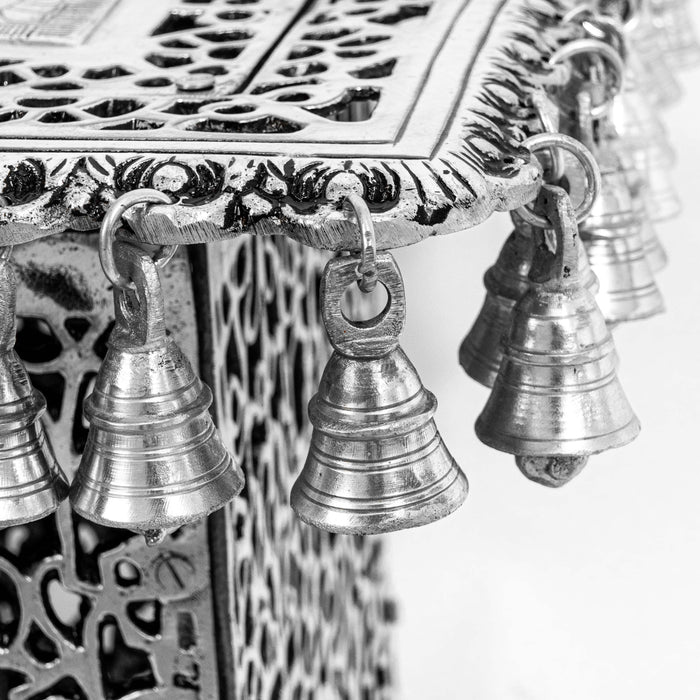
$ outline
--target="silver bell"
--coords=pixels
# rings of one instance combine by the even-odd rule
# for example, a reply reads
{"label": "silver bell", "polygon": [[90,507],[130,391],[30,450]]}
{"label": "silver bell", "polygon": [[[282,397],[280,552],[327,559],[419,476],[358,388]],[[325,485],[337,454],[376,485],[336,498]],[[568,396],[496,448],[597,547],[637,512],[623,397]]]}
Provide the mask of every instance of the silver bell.
{"label": "silver bell", "polygon": [[601,167],[602,187],[601,192],[590,214],[580,226],[580,235],[585,246],[590,264],[600,283],[600,288],[596,298],[606,320],[613,324],[647,318],[663,312],[664,304],[647,257],[642,234],[644,230],[644,211],[635,201],[633,192],[619,158],[607,149],[601,153]]}
{"label": "silver bell", "polygon": [[32,387],[24,366],[14,350],[15,342],[16,286],[12,265],[9,260],[11,249],[5,248],[0,259],[0,528],[31,522],[51,514],[68,495],[68,482],[58,464],[41,420],[46,408],[45,398]]}
{"label": "silver bell", "polygon": [[159,541],[166,532],[203,518],[232,500],[241,490],[245,479],[223,443],[209,413],[212,400],[211,390],[195,375],[190,363],[165,328],[163,299],[157,267],[147,253],[132,245],[120,243],[115,247],[117,265],[122,276],[132,283],[127,288],[115,284],[115,325],[109,340],[109,349],[96,379],[92,394],[85,401],[84,412],[89,425],[87,442],[70,494],[73,509],[87,519],[103,525],[128,529],[144,534],[150,545]]}
{"label": "silver bell", "polygon": [[[514,306],[527,292],[531,285],[528,275],[533,253],[533,240],[535,229],[515,212],[512,212],[514,230],[505,243],[495,264],[485,273],[484,280],[486,295],[480,313],[461,345],[459,352],[459,363],[470,377],[484,386],[491,388],[497,376],[503,355],[503,339],[509,330]],[[598,292],[599,283],[590,266],[587,255],[579,255],[581,280],[594,294]]]}
{"label": "silver bell", "polygon": [[612,337],[592,294],[582,283],[578,270],[581,249],[575,218],[568,195],[561,189],[545,185],[539,198],[554,228],[555,242],[541,231],[530,274],[534,286],[514,308],[512,324],[504,348],[504,358],[490,397],[476,424],[477,437],[487,445],[516,456],[518,465],[529,479],[551,486],[561,486],[578,473],[590,455],[627,444],[639,433],[639,424],[624,394],[616,373],[618,361]]}
{"label": "silver bell", "polygon": [[443,443],[433,420],[437,405],[435,397],[424,388],[415,369],[400,347],[398,339],[405,320],[405,302],[403,282],[394,258],[385,252],[376,256],[376,271],[379,282],[388,290],[389,300],[386,307],[374,320],[356,323],[347,319],[339,308],[346,289],[356,282],[359,257],[353,256],[332,259],[327,266],[321,282],[322,313],[327,332],[335,350],[324,371],[318,391],[309,404],[309,417],[314,428],[308,458],[291,492],[291,505],[301,520],[322,529],[345,534],[376,534],[425,525],[446,516],[462,505],[467,495],[467,480]]}

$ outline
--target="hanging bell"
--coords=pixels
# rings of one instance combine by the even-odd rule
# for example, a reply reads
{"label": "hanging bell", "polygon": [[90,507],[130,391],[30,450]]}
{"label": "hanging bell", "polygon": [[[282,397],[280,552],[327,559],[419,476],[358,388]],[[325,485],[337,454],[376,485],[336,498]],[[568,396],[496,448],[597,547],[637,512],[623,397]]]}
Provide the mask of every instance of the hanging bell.
{"label": "hanging bell", "polygon": [[449,515],[465,501],[468,486],[466,478],[444,445],[433,419],[437,405],[435,397],[424,388],[415,369],[400,347],[398,339],[405,320],[405,300],[403,282],[395,261],[389,253],[376,255],[376,278],[387,290],[389,299],[384,311],[371,321],[354,323],[345,317],[340,307],[346,289],[357,281],[359,255],[332,259],[326,267],[321,284],[322,315],[334,352],[324,371],[317,394],[310,400],[309,415],[314,428],[308,458],[291,492],[291,505],[301,520],[322,529],[345,534],[376,534],[424,525]]}
{"label": "hanging bell", "polygon": [[617,356],[612,337],[592,294],[580,281],[578,257],[581,253],[575,218],[568,195],[560,189],[545,184],[538,200],[553,225],[552,232],[539,231],[530,276],[533,286],[515,307],[511,327],[504,346],[504,358],[490,397],[476,424],[476,433],[481,441],[496,449],[516,456],[518,465],[527,477],[549,486],[561,486],[578,473],[590,455],[627,444],[639,433],[639,424],[625,396],[616,374]]}
{"label": "hanging bell", "polygon": [[580,235],[587,252],[590,264],[600,283],[597,301],[606,320],[613,324],[647,318],[663,312],[664,304],[647,258],[642,238],[643,224],[642,212],[634,206],[631,189],[618,160],[609,152],[603,155],[606,159],[600,163],[602,182],[601,192],[590,214],[580,226]]}
{"label": "hanging bell", "polygon": [[528,277],[532,253],[532,227],[515,214],[513,218],[515,227],[502,249],[495,264],[487,270],[484,276],[486,295],[481,309],[471,329],[461,344],[459,352],[459,362],[469,377],[487,387],[493,386],[502,358],[501,340],[509,327],[513,309],[517,301],[528,291],[530,284]]}
{"label": "hanging bell", "polygon": [[[514,306],[527,292],[531,284],[528,277],[532,256],[534,228],[520,217],[517,212],[512,212],[514,230],[505,243],[495,264],[485,273],[484,280],[486,295],[481,310],[471,329],[463,341],[459,351],[459,362],[469,377],[489,388],[493,386],[501,363],[503,338],[509,330]],[[586,254],[579,255],[580,266],[579,273],[584,284],[595,295],[598,290],[598,281],[590,266]]]}
{"label": "hanging bell", "polygon": [[668,256],[657,234],[653,223],[651,220],[646,207],[642,204],[638,210],[638,214],[642,219],[642,226],[641,235],[643,246],[645,256],[651,270],[654,275],[663,270],[668,264]]}
{"label": "hanging bell", "polygon": [[648,211],[653,221],[658,222],[672,219],[680,213],[682,205],[670,173],[676,159],[676,155],[670,143],[665,129],[649,100],[648,93],[642,92],[636,75],[632,74],[625,84],[625,89],[614,101],[611,114],[611,128],[621,141],[621,147],[627,150],[634,162],[634,167],[644,178],[647,184],[644,193]]}
{"label": "hanging bell", "polygon": [[643,179],[629,163],[624,168],[628,174],[627,179],[631,189],[632,206],[637,218],[641,223],[641,238],[645,256],[651,270],[654,275],[663,270],[668,265],[668,256],[656,232],[644,195],[646,184]]}
{"label": "hanging bell", "polygon": [[629,188],[633,211],[640,224],[641,229],[640,234],[646,258],[653,275],[664,269],[668,263],[667,254],[657,234],[644,194],[648,186],[643,174],[639,172],[632,156],[624,146],[614,132],[610,132],[607,142],[609,147],[614,150],[619,162],[621,170]]}
{"label": "hanging bell", "polygon": [[[626,69],[625,82],[630,90],[636,90],[647,98],[650,104],[656,107],[667,107],[679,101],[683,94],[683,89],[674,72],[668,63],[658,38],[658,33],[652,22],[652,15],[647,0],[636,0],[632,2],[621,3],[623,17],[612,21],[614,31],[624,32],[624,45],[626,49]],[[598,16],[597,21],[605,23],[612,22],[607,16]]]}
{"label": "hanging bell", "polygon": [[14,350],[15,340],[16,284],[10,259],[11,248],[4,248],[0,257],[0,528],[31,522],[51,514],[68,495],[68,483],[57,462],[41,420],[46,408],[46,402],[43,396],[33,388],[22,362]]}
{"label": "hanging bell", "polygon": [[142,249],[121,242],[113,247],[118,275],[113,277],[116,319],[107,354],[97,376],[93,392],[85,401],[84,412],[89,425],[87,442],[70,494],[73,509],[87,519],[103,525],[127,529],[143,534],[149,544],[156,544],[169,531],[203,518],[232,500],[241,490],[244,480],[243,475],[224,446],[209,413],[213,393],[195,374],[189,362],[175,342],[165,331],[164,302],[156,263]]}

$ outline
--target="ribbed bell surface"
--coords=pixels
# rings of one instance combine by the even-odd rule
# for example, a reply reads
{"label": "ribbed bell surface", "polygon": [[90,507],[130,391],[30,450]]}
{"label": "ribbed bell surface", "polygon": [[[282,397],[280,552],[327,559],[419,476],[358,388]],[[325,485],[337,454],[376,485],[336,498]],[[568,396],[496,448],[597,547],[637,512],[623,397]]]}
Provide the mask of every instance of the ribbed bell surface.
{"label": "ribbed bell surface", "polygon": [[124,273],[135,283],[136,293],[115,288],[116,324],[109,341],[109,349],[96,380],[93,392],[85,401],[84,412],[90,426],[87,442],[71,492],[71,502],[77,513],[97,523],[143,533],[156,542],[164,532],[205,517],[234,498],[243,486],[243,476],[222,442],[209,413],[212,397],[211,391],[195,374],[190,363],[172,338],[166,334],[162,295],[156,267],[147,255],[130,245],[120,245],[117,250]]}
{"label": "ribbed bell surface", "polygon": [[[492,387],[498,372],[503,354],[503,340],[510,327],[514,305],[526,294],[531,285],[528,276],[532,259],[533,228],[515,213],[513,213],[514,230],[505,243],[495,264],[485,273],[484,280],[486,295],[482,307],[472,327],[460,346],[459,361],[466,373],[474,380],[487,387]],[[598,288],[598,281],[590,266],[586,255],[580,255],[580,273],[585,285],[595,294]]]}
{"label": "ribbed bell surface", "polygon": [[16,284],[10,260],[7,255],[0,263],[0,528],[30,522],[51,514],[68,494],[68,483],[58,464],[41,421],[46,409],[46,400],[32,386],[24,366],[14,350],[15,337]]}
{"label": "ribbed bell surface", "polygon": [[398,336],[404,321],[405,309],[402,280],[393,258],[386,253],[377,258],[378,277],[388,290],[390,301],[384,312],[371,322],[356,324],[343,317],[339,307],[343,292],[355,279],[356,257],[339,258],[328,262],[322,285],[324,322],[335,350],[326,367],[317,393],[310,402],[309,415],[314,428],[308,458],[290,494],[292,507],[302,520],[319,528],[345,534],[376,534],[424,525],[448,515],[463,503],[468,491],[467,480],[445,446],[437,430],[434,418],[437,403],[434,396],[424,388],[414,367],[398,345]]}
{"label": "ribbed bell surface", "polygon": [[664,304],[647,257],[642,237],[644,221],[642,210],[635,204],[631,188],[618,159],[607,158],[601,163],[602,189],[590,214],[580,226],[580,233],[592,268],[600,283],[600,288],[596,298],[606,320],[613,324],[647,318],[662,312]]}
{"label": "ribbed bell surface", "polygon": [[504,358],[491,395],[476,424],[476,431],[480,440],[493,448],[518,456],[521,469],[530,471],[541,484],[547,482],[537,470],[555,467],[564,475],[574,476],[590,455],[627,444],[639,433],[639,425],[617,378],[617,358],[611,334],[591,292],[580,282],[578,257],[580,248],[573,211],[567,195],[561,190],[546,186],[542,194],[552,217],[558,218],[556,252],[544,244],[537,246],[530,277],[536,283],[516,306],[504,351]]}

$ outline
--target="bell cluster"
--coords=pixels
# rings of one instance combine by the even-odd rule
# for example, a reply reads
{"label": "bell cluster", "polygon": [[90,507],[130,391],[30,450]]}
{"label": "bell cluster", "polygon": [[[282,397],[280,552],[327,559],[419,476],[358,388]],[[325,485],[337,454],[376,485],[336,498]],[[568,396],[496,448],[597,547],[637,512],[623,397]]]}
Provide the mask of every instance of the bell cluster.
{"label": "bell cluster", "polygon": [[[486,294],[482,309],[459,349],[459,361],[468,375],[492,391],[476,423],[476,434],[484,444],[512,456],[525,477],[549,487],[560,487],[576,476],[593,455],[629,444],[641,429],[619,380],[613,331],[619,324],[647,319],[665,308],[655,277],[667,259],[653,224],[676,217],[681,207],[669,175],[676,157],[659,114],[682,96],[675,72],[700,62],[700,51],[684,0],[630,0],[577,6],[561,16],[563,43],[553,51],[543,87],[531,96],[531,137],[524,142],[541,164],[544,181],[536,199],[512,213],[513,230],[484,279]],[[84,407],[90,434],[72,485],[59,466],[42,423],[47,401],[33,387],[14,349],[16,288],[9,248],[0,254],[0,528],[31,521],[51,514],[66,497],[80,515],[99,524],[133,530],[155,545],[170,531],[204,517],[233,500],[243,487],[245,477],[226,447],[209,414],[213,396],[167,331],[159,272],[176,250],[167,246],[154,255],[117,235],[123,215],[131,206],[170,202],[166,194],[138,189],[116,200],[100,231],[100,260],[114,289],[115,323],[107,354]],[[357,221],[361,249],[330,259],[321,281],[321,313],[333,351],[308,410],[313,430],[308,457],[291,492],[291,506],[302,521],[342,534],[377,534],[428,524],[453,512],[467,499],[468,481],[435,427],[436,397],[427,390],[399,342],[406,315],[405,289],[396,260],[377,243],[369,207],[358,195],[349,196],[347,213]],[[353,321],[342,311],[343,298],[350,287],[368,295],[381,283],[389,294],[385,308],[371,321]]]}

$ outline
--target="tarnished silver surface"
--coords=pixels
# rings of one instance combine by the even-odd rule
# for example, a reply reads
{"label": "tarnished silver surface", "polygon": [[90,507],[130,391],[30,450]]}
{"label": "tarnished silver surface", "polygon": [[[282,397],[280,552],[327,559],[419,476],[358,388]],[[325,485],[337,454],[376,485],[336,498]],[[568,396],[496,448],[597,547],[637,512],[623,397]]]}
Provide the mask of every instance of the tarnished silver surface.
{"label": "tarnished silver surface", "polygon": [[149,543],[158,543],[167,532],[202,519],[232,500],[242,489],[245,478],[224,445],[209,413],[213,398],[211,391],[196,375],[190,363],[175,341],[166,334],[165,304],[157,266],[150,254],[130,244],[120,243],[116,245],[117,269],[131,287],[114,287],[115,326],[107,342],[108,350],[96,378],[92,392],[85,398],[84,415],[90,427],[80,465],[71,486],[71,504],[75,512],[94,523],[143,533]]}
{"label": "tarnished silver surface", "polygon": [[[504,358],[491,395],[476,424],[477,436],[486,444],[496,449],[528,459],[519,459],[519,466],[528,476],[548,485],[560,485],[576,474],[587,456],[627,444],[639,433],[639,424],[616,377],[617,356],[611,334],[591,292],[584,286],[578,272],[581,245],[570,200],[564,191],[547,185],[543,189],[541,200],[556,232],[556,244],[540,233],[529,278],[536,283],[515,307],[511,326],[504,348]],[[543,479],[542,471],[546,471],[548,479]]]}
{"label": "tarnished silver surface", "polygon": [[55,511],[68,492],[68,483],[56,459],[42,423],[47,405],[45,399],[31,384],[26,370],[14,349],[15,343],[16,281],[10,260],[11,249],[3,249],[0,255],[0,527],[26,523],[42,518]]}
{"label": "tarnished silver surface", "polygon": [[[460,364],[471,378],[489,388],[493,386],[503,357],[503,341],[509,330],[514,306],[530,289],[529,271],[532,263],[534,229],[516,214],[513,214],[514,229],[504,245],[495,264],[485,273],[484,280],[486,295],[482,307],[472,327],[462,343],[459,352]],[[582,282],[594,295],[598,293],[599,283],[589,264],[585,251],[578,256],[580,266],[579,274]]]}
{"label": "tarnished silver surface", "polygon": [[[484,220],[494,209],[509,210],[533,198],[540,180],[540,169],[520,143],[533,129],[527,97],[550,76],[546,61],[569,32],[558,23],[567,5],[559,0],[425,0],[417,4],[390,0],[259,0],[248,3],[120,0],[83,42],[68,46],[40,45],[24,40],[0,43],[8,60],[0,72],[0,191],[11,204],[0,212],[3,244],[25,241],[73,226],[82,229],[96,225],[113,197],[133,188],[152,187],[176,195],[178,205],[135,212],[130,222],[142,240],[161,243],[210,241],[249,232],[284,233],[320,249],[351,249],[356,233],[339,208],[344,197],[354,191],[367,200],[375,218],[380,248],[409,244],[430,235],[461,230]],[[26,12],[53,5],[52,0],[27,0]]]}
{"label": "tarnished silver surface", "polygon": [[[311,436],[304,413],[327,352],[317,313],[317,284],[323,262],[318,255],[288,241],[246,237],[195,255],[194,297],[187,258],[179,254],[162,272],[168,326],[173,337],[214,389],[217,422],[236,457],[247,465],[247,487],[233,506],[207,526],[204,522],[185,527],[153,550],[131,532],[100,527],[73,515],[65,504],[55,517],[0,531],[0,697],[21,700],[61,697],[82,700],[110,698],[191,700],[368,697],[386,700],[392,695],[388,626],[395,609],[383,594],[381,542],[331,536],[301,525],[288,506],[288,493]],[[105,354],[112,321],[112,296],[99,265],[95,237],[71,233],[16,248],[19,326],[17,350],[48,401],[47,426],[60,461],[72,476],[87,436],[80,407]]]}
{"label": "tarnished silver surface", "polygon": [[469,487],[466,478],[444,444],[435,424],[436,399],[422,384],[416,370],[399,345],[399,337],[405,321],[406,306],[403,281],[393,256],[386,253],[377,257],[377,277],[388,293],[387,306],[370,321],[356,322],[346,317],[341,307],[346,290],[357,283],[358,255],[333,258],[325,269],[321,285],[322,316],[334,352],[325,368],[318,390],[309,404],[309,417],[314,428],[308,457],[291,493],[291,505],[301,519],[321,529],[345,534],[376,534],[425,525],[447,516],[463,504]]}

